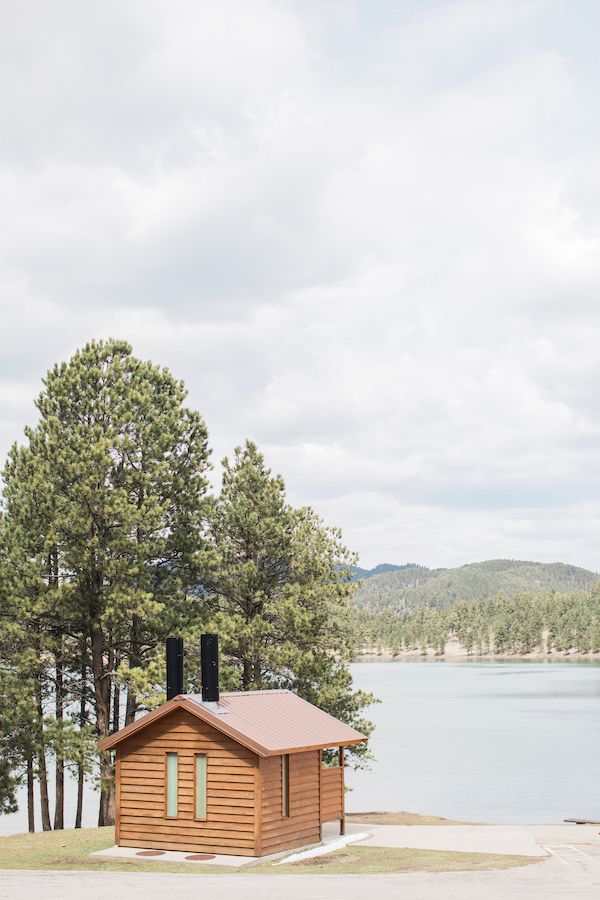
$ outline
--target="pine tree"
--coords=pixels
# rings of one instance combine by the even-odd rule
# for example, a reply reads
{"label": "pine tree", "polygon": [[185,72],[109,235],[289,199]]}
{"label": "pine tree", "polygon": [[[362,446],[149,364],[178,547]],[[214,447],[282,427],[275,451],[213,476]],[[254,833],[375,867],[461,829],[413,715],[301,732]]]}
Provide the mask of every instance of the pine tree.
{"label": "pine tree", "polygon": [[374,699],[362,691],[353,691],[348,664],[357,652],[357,635],[349,603],[353,588],[348,567],[356,561],[342,543],[339,531],[325,527],[310,508],[295,509],[287,502],[283,478],[271,474],[255,444],[248,441],[243,448],[236,448],[233,460],[224,459],[222,488],[213,517],[212,533],[218,559],[204,587],[212,594],[212,627],[220,634],[224,655],[231,665],[223,667],[231,685],[242,689],[287,688],[368,734],[372,727],[362,716],[362,709]]}
{"label": "pine tree", "polygon": [[[186,590],[201,568],[209,503],[206,495],[208,460],[207,431],[199,414],[184,407],[185,387],[166,370],[135,358],[125,341],[92,342],[49,372],[37,405],[41,417],[35,428],[26,429],[27,446],[14,448],[4,474],[7,523],[21,539],[13,548],[17,561],[28,565],[13,565],[16,594],[28,598],[32,620],[39,622],[39,636],[53,657],[54,694],[60,721],[66,699],[56,696],[61,682],[64,695],[66,666],[78,677],[83,668],[89,670],[89,700],[98,739],[121,725],[118,699],[119,671],[144,668],[171,627],[190,618],[196,601]],[[113,770],[109,755],[100,757],[100,825],[112,823],[114,814]],[[131,722],[140,702],[131,681],[128,688],[126,720]]]}

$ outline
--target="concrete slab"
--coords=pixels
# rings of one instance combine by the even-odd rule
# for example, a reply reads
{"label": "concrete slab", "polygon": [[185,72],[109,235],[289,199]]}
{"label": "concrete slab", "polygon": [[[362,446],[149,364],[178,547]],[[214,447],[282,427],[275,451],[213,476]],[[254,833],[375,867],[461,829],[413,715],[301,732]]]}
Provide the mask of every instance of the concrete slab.
{"label": "concrete slab", "polygon": [[347,826],[347,833],[358,832],[366,829],[371,833],[368,838],[360,842],[360,846],[370,846],[441,850],[461,852],[491,853],[537,857],[547,856],[547,851],[539,845],[534,835],[527,828],[520,826],[425,826],[390,826],[361,824]]}
{"label": "concrete slab", "polygon": [[264,858],[242,856],[218,855],[206,860],[194,860],[188,858],[194,855],[192,851],[184,852],[167,850],[161,851],[161,855],[153,856],[139,855],[144,853],[143,848],[134,848],[115,846],[89,854],[91,857],[106,858],[112,858],[124,860],[142,860],[146,862],[169,863],[181,863],[193,867],[220,866],[240,868],[264,861]]}
{"label": "concrete slab", "polygon": [[595,825],[556,824],[558,825],[540,825],[524,826],[529,833],[533,836],[537,843],[544,845],[549,844],[586,844],[600,847],[600,827]]}
{"label": "concrete slab", "polygon": [[[145,862],[170,863],[180,863],[193,866],[216,866],[240,868],[246,868],[280,860],[292,853],[308,850],[322,846],[318,844],[311,844],[306,846],[258,857],[254,856],[241,856],[218,854],[207,854],[213,858],[204,860],[192,859],[196,854],[192,851],[176,851],[168,850],[160,851],[160,855],[153,855],[157,852],[152,850],[152,855],[145,855],[149,852],[143,848],[132,848],[115,846],[91,853],[90,857],[111,858],[126,860],[141,859]],[[335,836],[329,835],[323,842],[323,846],[339,837],[339,828]]]}

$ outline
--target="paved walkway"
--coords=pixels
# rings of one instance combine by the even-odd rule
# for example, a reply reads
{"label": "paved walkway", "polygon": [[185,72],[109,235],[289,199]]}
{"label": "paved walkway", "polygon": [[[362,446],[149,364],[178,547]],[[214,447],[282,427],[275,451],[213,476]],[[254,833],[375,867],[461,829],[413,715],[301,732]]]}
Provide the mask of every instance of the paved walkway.
{"label": "paved walkway", "polygon": [[522,868],[481,873],[452,873],[363,876],[311,875],[261,875],[246,873],[219,876],[157,873],[19,872],[3,871],[0,883],[0,898],[24,900],[105,900],[110,897],[132,900],[186,899],[206,896],[219,900],[242,897],[246,900],[305,900],[309,893],[311,900],[362,900],[376,892],[378,900],[522,900],[597,900],[600,896],[600,853],[596,847],[579,848],[563,846],[551,849],[550,858]]}
{"label": "paved walkway", "polygon": [[371,846],[455,851],[462,852],[493,853],[537,857],[546,855],[546,851],[540,846],[531,831],[519,826],[430,826],[350,825],[347,829],[348,834],[367,830],[370,836],[365,840],[360,842],[361,846]]}
{"label": "paved walkway", "polygon": [[[347,824],[346,834],[368,832],[370,836],[360,845],[421,849],[429,849],[531,856],[543,856],[547,855],[546,845],[588,844],[600,848],[600,826],[552,825],[524,826],[515,825],[411,826]],[[331,827],[327,824],[324,828],[324,837],[329,837]],[[337,826],[333,826],[332,834],[337,834]]]}
{"label": "paved walkway", "polygon": [[579,825],[560,824],[556,825],[540,825],[524,826],[539,844],[589,844],[600,847],[600,825]]}

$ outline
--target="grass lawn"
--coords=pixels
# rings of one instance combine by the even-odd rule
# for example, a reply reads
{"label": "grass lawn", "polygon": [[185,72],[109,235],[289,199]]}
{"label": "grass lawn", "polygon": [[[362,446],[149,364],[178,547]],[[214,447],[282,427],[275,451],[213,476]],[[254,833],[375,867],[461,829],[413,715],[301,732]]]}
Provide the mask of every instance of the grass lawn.
{"label": "grass lawn", "polygon": [[212,866],[206,863],[188,864],[153,862],[142,860],[91,859],[89,855],[92,851],[108,848],[114,844],[114,828],[71,830],[0,837],[0,869],[119,871],[192,872],[210,874],[306,874],[317,873],[342,874],[365,873],[369,874],[423,871],[476,871],[506,868],[525,865],[539,861],[528,857],[473,853],[351,846],[322,857],[275,867],[270,863],[243,869]]}
{"label": "grass lawn", "polygon": [[275,873],[285,872],[299,874],[309,873],[326,874],[375,874],[411,872],[477,871],[512,868],[540,861],[536,858],[495,854],[467,853],[448,851],[369,847],[360,847],[355,845],[325,856],[298,862],[293,864],[270,867],[269,871]]}
{"label": "grass lawn", "polygon": [[[114,828],[111,826],[102,828],[55,831],[0,837],[0,869],[13,869],[109,871],[138,871],[183,872],[196,871],[191,864],[172,864],[152,862],[143,859],[126,862],[114,859],[106,859],[90,858],[89,853],[114,846]],[[201,870],[212,873],[233,872],[237,869],[203,865]]]}

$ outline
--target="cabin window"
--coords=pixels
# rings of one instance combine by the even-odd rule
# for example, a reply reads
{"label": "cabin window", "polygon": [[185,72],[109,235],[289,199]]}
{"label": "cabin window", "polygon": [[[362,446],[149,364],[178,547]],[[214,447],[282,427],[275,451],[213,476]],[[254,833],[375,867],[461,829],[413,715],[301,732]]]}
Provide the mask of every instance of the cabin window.
{"label": "cabin window", "polygon": [[195,768],[194,772],[195,782],[195,819],[206,819],[207,793],[207,759],[206,754],[195,754]]}
{"label": "cabin window", "polygon": [[282,817],[289,817],[289,754],[282,755]]}
{"label": "cabin window", "polygon": [[166,817],[177,817],[178,803],[178,755],[175,751],[166,753]]}

